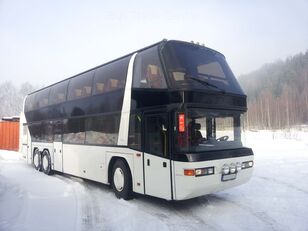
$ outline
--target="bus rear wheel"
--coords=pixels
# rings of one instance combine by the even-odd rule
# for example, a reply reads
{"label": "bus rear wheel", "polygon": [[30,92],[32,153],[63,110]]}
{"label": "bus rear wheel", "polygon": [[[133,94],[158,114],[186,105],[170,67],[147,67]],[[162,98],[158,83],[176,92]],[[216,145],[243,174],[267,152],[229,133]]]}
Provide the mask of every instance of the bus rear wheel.
{"label": "bus rear wheel", "polygon": [[113,166],[112,176],[112,180],[111,182],[113,190],[117,198],[122,198],[126,200],[132,199],[132,181],[131,174],[129,168],[126,163],[122,160],[118,159]]}
{"label": "bus rear wheel", "polygon": [[48,150],[44,150],[42,154],[42,170],[45,174],[49,175],[53,174],[53,170],[51,168],[51,160],[50,155]]}
{"label": "bus rear wheel", "polygon": [[40,171],[41,169],[41,164],[42,166],[41,161],[41,154],[39,150],[37,149],[35,149],[33,155],[33,165],[36,170]]}

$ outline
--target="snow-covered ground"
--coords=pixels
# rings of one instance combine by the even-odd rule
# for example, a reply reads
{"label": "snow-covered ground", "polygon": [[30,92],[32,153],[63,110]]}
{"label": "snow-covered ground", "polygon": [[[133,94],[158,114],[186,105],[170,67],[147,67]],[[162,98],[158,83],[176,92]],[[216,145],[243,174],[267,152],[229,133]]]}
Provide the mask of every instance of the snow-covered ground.
{"label": "snow-covered ground", "polygon": [[295,139],[291,139],[281,133],[274,133],[262,131],[260,132],[250,132],[246,135],[247,145],[253,148],[255,155],[255,168],[253,177],[249,182],[236,188],[182,202],[172,202],[145,196],[139,196],[131,201],[118,200],[108,186],[65,175],[56,174],[52,176],[48,176],[36,171],[30,166],[25,164],[17,152],[0,151],[0,230],[41,230],[163,230],[283,230],[308,230],[308,133],[304,133]]}

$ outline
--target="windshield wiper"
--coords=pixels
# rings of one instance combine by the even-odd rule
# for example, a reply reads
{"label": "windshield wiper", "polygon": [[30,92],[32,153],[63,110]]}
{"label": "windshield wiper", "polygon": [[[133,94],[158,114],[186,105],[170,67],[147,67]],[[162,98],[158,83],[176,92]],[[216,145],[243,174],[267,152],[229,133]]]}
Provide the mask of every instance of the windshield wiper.
{"label": "windshield wiper", "polygon": [[187,74],[185,74],[185,76],[186,78],[191,79],[200,83],[205,86],[214,88],[218,90],[222,93],[225,93],[225,90],[221,89],[215,85],[211,83],[210,83],[205,80],[198,78],[195,77]]}

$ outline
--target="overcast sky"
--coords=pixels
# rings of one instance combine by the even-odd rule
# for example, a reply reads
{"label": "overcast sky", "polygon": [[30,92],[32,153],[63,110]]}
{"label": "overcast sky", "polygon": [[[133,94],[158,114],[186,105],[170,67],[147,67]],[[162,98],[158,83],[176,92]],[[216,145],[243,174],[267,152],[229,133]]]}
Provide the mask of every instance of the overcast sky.
{"label": "overcast sky", "polygon": [[165,0],[147,1],[118,1],[52,0],[48,1],[32,0],[0,0],[0,82],[11,80],[18,84],[28,80],[31,84],[48,85],[128,53],[166,38],[188,41],[197,41],[219,51],[225,55],[229,64],[236,75],[244,74],[252,71],[265,64],[308,50],[308,0],[258,1],[205,1],[182,0],[169,1]]}

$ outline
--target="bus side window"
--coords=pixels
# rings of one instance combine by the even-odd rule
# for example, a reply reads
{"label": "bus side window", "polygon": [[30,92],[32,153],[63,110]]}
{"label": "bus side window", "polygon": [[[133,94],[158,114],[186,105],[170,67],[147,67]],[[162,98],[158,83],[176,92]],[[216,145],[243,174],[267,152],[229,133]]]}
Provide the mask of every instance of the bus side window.
{"label": "bus side window", "polygon": [[66,81],[58,83],[50,88],[52,89],[51,90],[49,96],[49,105],[58,104],[63,102],[66,101],[67,90],[68,80],[66,80]]}
{"label": "bus side window", "polygon": [[80,144],[84,144],[85,140],[85,118],[75,118],[71,119],[65,120],[64,129],[63,142],[65,143]]}
{"label": "bus side window", "polygon": [[90,96],[92,92],[92,83],[93,79],[94,71],[90,71],[85,73],[71,79],[69,83],[68,90],[68,100],[72,100],[86,97]]}
{"label": "bus side window", "polygon": [[134,66],[133,87],[136,88],[144,88],[163,89],[167,88],[165,77],[163,73],[162,68],[158,54],[158,49],[155,45],[155,47],[150,48],[143,51],[139,53],[136,57],[135,63]]}
{"label": "bus side window", "polygon": [[93,94],[94,95],[102,94],[120,89],[123,89],[125,84],[127,72],[128,64],[131,57],[132,56],[129,56],[124,58],[97,68],[94,75]]}
{"label": "bus side window", "polygon": [[117,113],[118,114],[100,115],[95,117],[91,117],[86,119],[86,144],[107,145],[117,145],[119,127],[120,121],[120,115]]}
{"label": "bus side window", "polygon": [[54,141],[55,142],[62,142],[62,134],[63,130],[62,129],[63,125],[61,121],[56,121],[53,125]]}
{"label": "bus side window", "polygon": [[130,121],[129,126],[130,124],[129,131],[128,142],[128,146],[134,149],[141,151],[141,115],[139,114],[135,114],[135,113],[130,116]]}
{"label": "bus side window", "polygon": [[168,132],[167,127],[168,129],[167,115],[165,114],[157,114],[159,115],[155,115],[146,117],[145,134],[146,138],[145,147],[145,152],[149,153],[150,154],[155,154],[160,156],[167,157],[168,155]]}

